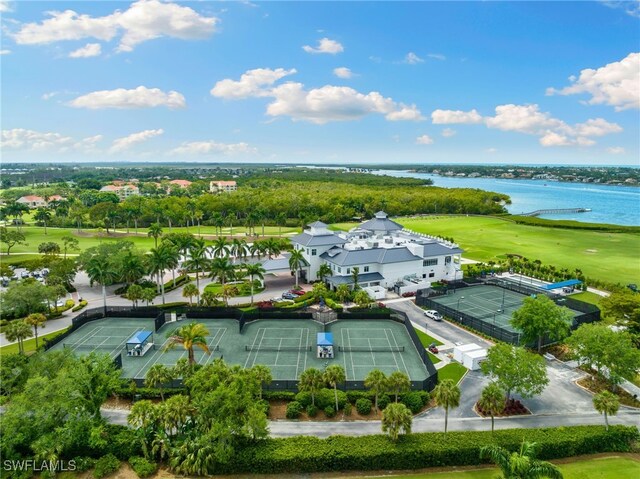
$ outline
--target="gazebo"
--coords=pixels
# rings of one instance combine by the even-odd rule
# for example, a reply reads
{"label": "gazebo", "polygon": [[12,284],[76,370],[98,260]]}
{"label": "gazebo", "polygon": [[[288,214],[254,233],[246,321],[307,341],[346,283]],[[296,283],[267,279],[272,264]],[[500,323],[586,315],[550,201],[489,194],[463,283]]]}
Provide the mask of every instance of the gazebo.
{"label": "gazebo", "polygon": [[153,332],[149,331],[139,331],[129,338],[126,343],[126,350],[128,356],[142,356],[149,350],[153,348]]}
{"label": "gazebo", "polygon": [[330,359],[334,358],[333,334],[326,332],[318,332],[317,335],[317,357],[323,359]]}

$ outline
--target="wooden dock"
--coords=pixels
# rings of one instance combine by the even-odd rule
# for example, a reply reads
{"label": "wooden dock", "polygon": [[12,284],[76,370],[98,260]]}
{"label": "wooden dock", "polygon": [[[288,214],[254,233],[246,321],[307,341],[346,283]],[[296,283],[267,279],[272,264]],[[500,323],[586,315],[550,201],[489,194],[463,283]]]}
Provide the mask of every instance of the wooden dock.
{"label": "wooden dock", "polygon": [[534,217],[545,214],[569,214],[586,212],[590,212],[592,210],[589,208],[567,208],[563,209],[542,209],[527,213],[523,213],[518,216],[523,216]]}

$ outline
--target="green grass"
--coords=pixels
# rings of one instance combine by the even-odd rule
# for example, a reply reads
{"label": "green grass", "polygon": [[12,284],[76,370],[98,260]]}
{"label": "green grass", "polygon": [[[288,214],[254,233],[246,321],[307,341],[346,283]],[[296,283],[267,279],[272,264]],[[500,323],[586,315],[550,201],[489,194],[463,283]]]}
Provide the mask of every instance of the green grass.
{"label": "green grass", "polygon": [[603,297],[597,294],[589,292],[581,292],[583,293],[573,294],[568,297],[577,300],[599,306],[600,302],[603,298]]}
{"label": "green grass", "polygon": [[456,384],[460,381],[467,371],[465,367],[458,363],[453,362],[449,364],[438,370],[438,377],[439,381],[446,379],[452,379]]}
{"label": "green grass", "polygon": [[[235,296],[251,296],[250,282],[245,282],[241,284],[234,284],[238,288],[239,294]],[[219,295],[222,295],[222,285],[219,283],[211,283],[205,286],[205,291],[211,291]],[[254,295],[259,293],[263,291],[265,287],[254,287]]]}
{"label": "green grass", "polygon": [[420,330],[414,328],[423,346],[426,348],[431,344],[434,343],[438,346],[442,345],[443,343],[425,333]]}
{"label": "green grass", "polygon": [[[640,461],[627,457],[608,457],[602,458],[585,459],[559,465],[565,479],[634,479],[640,476]],[[434,477],[438,479],[494,479],[499,472],[497,468],[486,468],[483,469],[441,472],[426,472],[422,473],[385,476],[396,479],[424,479]],[[363,478],[372,476],[359,476]]]}
{"label": "green grass", "polygon": [[[518,254],[533,260],[538,259],[557,268],[581,269],[587,277],[624,284],[640,282],[640,268],[638,270],[637,253],[640,249],[640,235],[632,233],[616,233],[550,228],[539,226],[520,225],[493,217],[425,217],[421,218],[402,218],[398,221],[404,226],[417,232],[452,237],[465,250],[464,257],[480,261],[496,260],[507,254]],[[345,229],[355,226],[352,222],[333,225],[334,228]]]}
{"label": "green grass", "polygon": [[[19,352],[19,347],[17,343],[9,345],[0,348],[0,355],[14,354]],[[44,335],[41,335],[42,329],[41,327],[39,330],[40,336],[39,334],[38,340],[40,345],[42,344],[44,338],[51,339],[65,332],[69,328]],[[35,338],[30,338],[32,339],[25,340],[23,344],[25,353],[35,352],[36,348],[36,343]]]}
{"label": "green grass", "polygon": [[442,361],[441,360],[436,356],[430,352],[428,350],[427,353],[429,356],[431,360],[434,365]]}

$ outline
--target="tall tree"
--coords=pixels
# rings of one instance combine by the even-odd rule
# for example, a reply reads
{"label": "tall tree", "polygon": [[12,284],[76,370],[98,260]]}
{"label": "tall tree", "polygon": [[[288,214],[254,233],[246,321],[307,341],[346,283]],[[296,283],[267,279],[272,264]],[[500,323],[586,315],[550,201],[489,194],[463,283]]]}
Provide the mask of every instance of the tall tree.
{"label": "tall tree", "polygon": [[400,431],[406,434],[411,433],[412,422],[413,418],[411,411],[402,403],[391,403],[384,409],[382,417],[382,432],[388,433],[393,442],[397,441]]}
{"label": "tall tree", "polygon": [[156,387],[159,389],[162,401],[164,401],[163,386],[174,379],[173,370],[165,365],[156,363],[148,369],[145,378],[145,386],[152,388]]}
{"label": "tall tree", "polygon": [[249,277],[251,286],[251,306],[254,302],[254,283],[255,279],[263,280],[265,275],[266,271],[263,266],[259,263],[255,263],[253,264],[247,264],[244,266],[245,274]]}
{"label": "tall tree", "polygon": [[262,392],[263,386],[270,384],[273,380],[271,370],[267,366],[259,364],[255,364],[251,369],[253,375],[259,381],[261,388],[260,386],[259,396],[262,400]]}
{"label": "tall tree", "polygon": [[333,364],[326,368],[323,375],[325,382],[334,388],[335,403],[336,407],[336,413],[339,409],[337,390],[337,385],[346,382],[346,374],[344,368],[337,364]]}
{"label": "tall tree", "polygon": [[4,226],[0,228],[0,242],[5,244],[7,249],[7,256],[9,256],[12,248],[16,245],[23,244],[27,244],[25,241],[25,235],[21,231],[13,230],[9,230]]}
{"label": "tall tree", "polygon": [[196,363],[195,358],[194,347],[198,347],[208,354],[211,354],[207,342],[207,338],[209,332],[204,324],[195,323],[195,322],[181,327],[174,331],[168,336],[168,340],[164,347],[164,351],[168,351],[172,349],[177,345],[180,345],[187,351],[189,363],[192,365]]}
{"label": "tall tree", "polygon": [[302,267],[308,265],[308,263],[304,257],[301,250],[294,249],[290,254],[289,261],[289,266],[292,272],[295,272],[296,284],[295,282],[297,288],[299,285],[299,272]]}
{"label": "tall tree", "polygon": [[67,251],[79,251],[79,243],[78,239],[74,237],[70,234],[64,234],[61,238],[63,245],[64,259],[67,259]]}
{"label": "tall tree", "polygon": [[[137,284],[131,284],[128,288],[124,296],[128,300],[132,301],[133,307],[136,308],[139,300],[144,299],[144,290],[142,286]],[[154,294],[155,296],[155,291]]]}
{"label": "tall tree", "polygon": [[484,412],[489,414],[491,418],[491,431],[494,432],[494,421],[495,415],[500,413],[504,410],[505,404],[505,393],[496,382],[492,382],[483,389],[481,396],[477,404]]}
{"label": "tall tree", "polygon": [[162,243],[158,248],[151,249],[149,259],[148,259],[151,272],[157,275],[160,292],[162,296],[162,303],[165,304],[164,272],[174,264],[175,258],[175,248],[170,244],[166,243]]}
{"label": "tall tree", "polygon": [[38,327],[43,326],[46,324],[47,319],[45,315],[40,313],[32,313],[24,319],[25,322],[34,328],[35,337],[36,343],[36,349],[39,346],[38,341]]}
{"label": "tall tree", "polygon": [[51,211],[46,208],[38,208],[38,209],[34,215],[34,219],[44,225],[44,234],[47,235],[47,225],[51,219],[52,216]]}
{"label": "tall tree", "polygon": [[106,315],[107,308],[106,291],[106,286],[114,281],[117,275],[111,263],[103,261],[101,257],[95,257],[90,259],[86,266],[86,272],[89,277],[91,286],[95,283],[101,284],[102,289],[104,310]]}
{"label": "tall tree", "polygon": [[234,277],[235,273],[235,269],[233,265],[225,258],[215,258],[211,263],[211,269],[210,274],[211,278],[218,279],[222,285],[223,291],[227,281]]}
{"label": "tall tree", "polygon": [[481,367],[483,373],[490,376],[506,393],[506,399],[509,400],[513,391],[524,397],[532,397],[541,393],[549,382],[547,375],[545,361],[542,357],[527,351],[523,348],[505,344],[497,344],[489,349],[486,360],[482,362]]}
{"label": "tall tree", "polygon": [[615,320],[617,324],[625,328],[633,335],[636,346],[640,347],[640,294],[627,288],[613,291],[607,298],[602,298],[599,305],[603,314],[606,318]]}
{"label": "tall tree", "polygon": [[315,405],[315,396],[325,384],[323,373],[319,370],[315,368],[309,368],[301,373],[298,383],[298,388],[301,392],[305,391],[311,393],[312,405]]}
{"label": "tall tree", "polygon": [[26,339],[33,336],[33,330],[32,326],[28,324],[23,320],[13,320],[6,326],[4,331],[6,339],[10,342],[18,341],[19,352],[24,355],[24,339]]}
{"label": "tall tree", "polygon": [[387,381],[388,390],[394,394],[396,404],[398,401],[399,395],[405,392],[408,392],[411,388],[411,382],[408,376],[404,373],[400,371],[394,371],[388,376]]}
{"label": "tall tree", "polygon": [[326,263],[324,263],[320,265],[320,266],[317,273],[318,277],[321,282],[324,282],[325,278],[332,275],[332,271],[330,266]]}
{"label": "tall tree", "polygon": [[230,250],[230,245],[226,238],[227,237],[220,237],[213,242],[212,248],[213,258],[228,258]]}
{"label": "tall tree", "polygon": [[461,394],[460,389],[452,379],[446,379],[438,383],[434,390],[433,396],[437,404],[445,409],[445,434],[447,433],[448,423],[448,415],[449,409],[458,407],[460,402],[460,396]]}
{"label": "tall tree", "polygon": [[184,266],[188,271],[195,271],[196,275],[196,286],[198,290],[198,303],[200,296],[200,288],[199,283],[200,273],[205,272],[208,267],[210,262],[207,256],[207,248],[203,239],[198,239],[193,241],[193,242],[189,248],[189,258],[185,261]]}
{"label": "tall tree", "polygon": [[359,267],[354,267],[352,268],[352,272],[353,290],[355,291],[359,289],[360,289],[359,282],[359,271],[360,273]]}
{"label": "tall tree", "polygon": [[562,479],[563,476],[560,470],[554,465],[550,463],[538,460],[535,457],[536,443],[523,442],[519,451],[513,453],[499,446],[495,445],[482,446],[480,450],[480,455],[481,459],[488,458],[500,468],[502,475],[498,478],[507,479]]}
{"label": "tall tree", "polygon": [[151,224],[148,229],[148,233],[147,236],[155,238],[154,239],[155,248],[159,247],[158,246],[158,240],[162,235],[163,231],[161,226],[160,226],[159,222],[158,222]]}
{"label": "tall tree", "polygon": [[556,305],[551,299],[544,295],[538,295],[535,297],[528,297],[524,299],[522,307],[515,311],[510,322],[513,327],[523,332],[522,338],[525,343],[532,343],[537,341],[538,354],[541,352],[544,337],[546,336],[553,340],[560,340],[564,338],[568,335],[573,318],[573,313],[567,308]]}
{"label": "tall tree", "polygon": [[367,375],[364,380],[364,386],[373,392],[375,396],[375,407],[378,411],[378,400],[380,395],[386,393],[389,387],[388,382],[387,376],[381,370],[377,369],[372,369]]}
{"label": "tall tree", "polygon": [[193,283],[189,283],[184,286],[182,296],[189,299],[189,305],[192,306],[192,298],[195,296],[199,296],[199,291],[197,287]]}
{"label": "tall tree", "polygon": [[593,397],[593,403],[594,407],[600,414],[604,414],[604,417],[607,431],[609,427],[608,416],[617,414],[620,404],[619,398],[614,394],[610,392],[605,390],[597,394]]}

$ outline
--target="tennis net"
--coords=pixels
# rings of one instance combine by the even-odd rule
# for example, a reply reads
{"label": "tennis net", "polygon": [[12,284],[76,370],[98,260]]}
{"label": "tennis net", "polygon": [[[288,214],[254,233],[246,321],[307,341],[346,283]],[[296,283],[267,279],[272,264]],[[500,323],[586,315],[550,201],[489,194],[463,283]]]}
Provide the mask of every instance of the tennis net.
{"label": "tennis net", "polygon": [[343,352],[405,352],[405,346],[398,346],[376,347],[355,347],[351,346],[347,347],[342,346],[338,346],[338,351]]}
{"label": "tennis net", "polygon": [[82,344],[64,343],[63,346],[65,349],[82,350],[86,350],[88,351],[100,349],[106,349],[111,350],[125,347],[124,343],[110,344],[105,343],[99,344]]}
{"label": "tennis net", "polygon": [[311,351],[313,347],[309,346],[300,347],[298,346],[279,346],[249,345],[245,345],[245,351]]}

